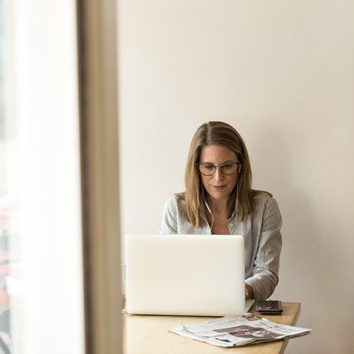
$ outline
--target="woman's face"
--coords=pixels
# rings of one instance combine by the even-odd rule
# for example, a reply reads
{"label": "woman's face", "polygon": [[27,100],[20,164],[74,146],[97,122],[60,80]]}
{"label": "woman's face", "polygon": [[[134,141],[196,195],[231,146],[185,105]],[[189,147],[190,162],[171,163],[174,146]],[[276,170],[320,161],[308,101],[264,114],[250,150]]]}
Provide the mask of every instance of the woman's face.
{"label": "woman's face", "polygon": [[[237,178],[237,170],[233,173],[229,175],[223,173],[219,166],[211,176],[207,176],[200,174],[204,188],[212,199],[219,201],[223,200],[227,201],[230,195],[236,186]],[[200,156],[200,163],[209,168],[208,164],[216,166],[224,165],[232,167],[232,163],[239,162],[235,153],[227,147],[220,145],[209,145],[202,148]]]}

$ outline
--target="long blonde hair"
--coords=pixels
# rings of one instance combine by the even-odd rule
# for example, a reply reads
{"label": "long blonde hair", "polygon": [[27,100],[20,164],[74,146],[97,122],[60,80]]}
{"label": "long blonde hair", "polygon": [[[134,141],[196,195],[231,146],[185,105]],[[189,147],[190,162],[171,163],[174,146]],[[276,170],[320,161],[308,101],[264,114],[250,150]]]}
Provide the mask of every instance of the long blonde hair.
{"label": "long blonde hair", "polygon": [[201,210],[201,206],[204,202],[204,190],[197,164],[198,164],[202,147],[209,145],[221,145],[227,147],[235,153],[240,163],[240,167],[236,186],[231,194],[228,202],[229,212],[229,218],[235,209],[242,221],[252,212],[251,200],[253,197],[253,192],[251,188],[252,173],[248,153],[243,140],[237,131],[230,125],[226,123],[218,121],[211,121],[200,126],[195,133],[190,146],[185,173],[185,192],[179,195],[183,202],[183,207],[186,218],[194,227],[200,228],[202,225]]}

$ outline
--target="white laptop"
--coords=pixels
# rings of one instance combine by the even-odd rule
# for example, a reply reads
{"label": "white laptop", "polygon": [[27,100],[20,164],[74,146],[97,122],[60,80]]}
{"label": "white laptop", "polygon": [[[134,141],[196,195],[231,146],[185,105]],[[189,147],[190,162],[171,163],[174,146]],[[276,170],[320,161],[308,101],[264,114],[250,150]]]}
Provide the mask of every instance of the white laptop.
{"label": "white laptop", "polygon": [[244,244],[242,236],[200,235],[127,235],[126,244],[126,312],[133,314],[176,315],[221,316],[229,314],[239,314],[245,312],[244,273]]}

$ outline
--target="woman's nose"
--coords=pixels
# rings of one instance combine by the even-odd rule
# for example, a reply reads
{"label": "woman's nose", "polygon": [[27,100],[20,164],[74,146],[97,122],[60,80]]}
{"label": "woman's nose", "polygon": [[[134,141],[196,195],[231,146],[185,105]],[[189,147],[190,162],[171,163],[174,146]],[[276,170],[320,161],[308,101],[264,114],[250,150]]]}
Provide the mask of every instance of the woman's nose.
{"label": "woman's nose", "polygon": [[218,180],[222,180],[224,178],[224,174],[221,171],[220,167],[217,167],[213,176],[214,178],[214,179]]}

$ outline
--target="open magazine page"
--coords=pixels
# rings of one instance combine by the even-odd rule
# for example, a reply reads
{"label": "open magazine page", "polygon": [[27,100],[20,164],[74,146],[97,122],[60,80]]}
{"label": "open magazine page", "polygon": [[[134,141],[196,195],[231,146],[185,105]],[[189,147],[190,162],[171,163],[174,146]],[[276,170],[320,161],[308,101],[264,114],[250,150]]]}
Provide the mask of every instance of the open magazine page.
{"label": "open magazine page", "polygon": [[256,343],[279,340],[307,334],[312,330],[280,324],[255,315],[250,313],[237,316],[232,315],[209,321],[200,324],[188,325],[182,325],[170,330],[171,332],[194,339],[206,342],[215,345],[223,347],[243,346],[252,343]]}

